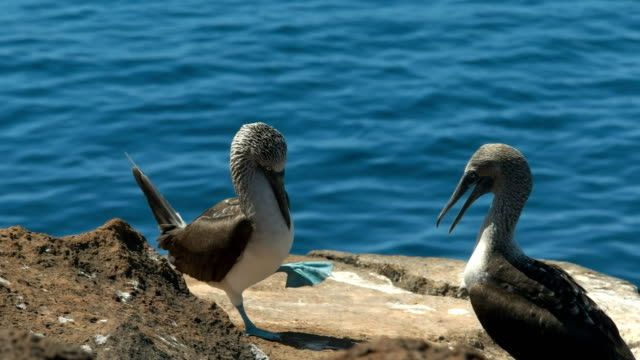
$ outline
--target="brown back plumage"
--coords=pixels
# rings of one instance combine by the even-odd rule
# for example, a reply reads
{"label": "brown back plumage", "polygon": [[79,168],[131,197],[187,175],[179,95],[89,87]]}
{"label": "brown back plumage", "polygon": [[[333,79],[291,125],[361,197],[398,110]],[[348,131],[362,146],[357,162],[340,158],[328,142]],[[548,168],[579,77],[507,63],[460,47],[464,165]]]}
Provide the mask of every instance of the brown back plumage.
{"label": "brown back plumage", "polygon": [[183,228],[166,228],[158,239],[159,247],[169,251],[175,267],[180,271],[202,281],[215,282],[221,281],[237,261],[245,248],[253,230],[252,222],[241,212],[237,197],[222,201],[202,214],[190,224]]}
{"label": "brown back plumage", "polygon": [[517,262],[509,261],[501,256],[494,256],[491,261],[488,281],[469,289],[471,302],[475,313],[485,329],[494,340],[518,360],[537,359],[584,359],[588,358],[608,360],[634,360],[633,355],[621,337],[615,323],[587,295],[585,290],[574,281],[572,277],[559,267],[528,258],[523,258]]}

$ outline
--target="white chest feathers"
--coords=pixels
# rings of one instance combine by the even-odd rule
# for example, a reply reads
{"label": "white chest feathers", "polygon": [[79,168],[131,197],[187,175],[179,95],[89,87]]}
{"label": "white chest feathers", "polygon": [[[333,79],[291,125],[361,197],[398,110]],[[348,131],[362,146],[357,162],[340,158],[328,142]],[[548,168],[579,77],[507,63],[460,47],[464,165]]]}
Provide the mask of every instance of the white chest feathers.
{"label": "white chest feathers", "polygon": [[486,277],[486,269],[487,259],[489,255],[489,251],[487,242],[481,238],[478,242],[473,252],[464,269],[464,275],[463,286],[468,288],[469,287]]}
{"label": "white chest feathers", "polygon": [[293,221],[289,229],[281,212],[277,201],[269,183],[264,175],[260,172],[253,177],[249,189],[248,197],[252,204],[252,220],[254,224],[254,230],[248,243],[238,261],[232,268],[225,278],[226,286],[234,292],[240,294],[243,290],[273,274],[282,263],[289,253],[293,240]]}

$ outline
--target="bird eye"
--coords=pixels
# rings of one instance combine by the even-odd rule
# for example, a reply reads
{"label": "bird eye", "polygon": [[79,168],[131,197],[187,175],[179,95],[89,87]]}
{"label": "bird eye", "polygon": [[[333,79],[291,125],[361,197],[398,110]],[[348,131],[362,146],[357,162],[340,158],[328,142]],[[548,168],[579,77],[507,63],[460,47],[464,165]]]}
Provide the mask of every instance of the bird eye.
{"label": "bird eye", "polygon": [[479,178],[478,174],[474,171],[469,171],[471,172],[467,173],[466,178],[469,183],[475,183]]}
{"label": "bird eye", "polygon": [[264,168],[266,169],[266,170],[271,172],[272,170],[272,168],[268,166]]}

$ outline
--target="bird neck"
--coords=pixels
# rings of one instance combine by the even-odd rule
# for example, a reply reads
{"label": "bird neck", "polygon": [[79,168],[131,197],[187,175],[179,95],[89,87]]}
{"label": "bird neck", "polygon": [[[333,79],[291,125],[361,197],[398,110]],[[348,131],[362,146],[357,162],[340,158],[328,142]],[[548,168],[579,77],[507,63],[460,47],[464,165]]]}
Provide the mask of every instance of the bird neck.
{"label": "bird neck", "polygon": [[257,231],[266,231],[270,232],[279,230],[282,225],[287,226],[284,219],[281,214],[275,195],[267,178],[262,171],[251,159],[244,158],[232,160],[232,179],[235,191],[238,196],[242,211],[248,218],[252,220]]}
{"label": "bird neck", "polygon": [[486,216],[483,224],[478,236],[478,244],[482,243],[482,247],[492,253],[499,253],[505,256],[518,256],[522,255],[522,251],[514,238],[515,229],[520,215],[528,197],[528,191],[509,190],[508,188],[502,191],[496,191],[490,210]]}
{"label": "bird neck", "polygon": [[253,179],[256,175],[257,169],[251,166],[247,166],[243,169],[242,174],[233,177],[233,183],[234,189],[239,199],[240,205],[242,212],[250,218],[252,218],[256,211],[255,205],[256,201],[255,197],[255,189],[252,189]]}

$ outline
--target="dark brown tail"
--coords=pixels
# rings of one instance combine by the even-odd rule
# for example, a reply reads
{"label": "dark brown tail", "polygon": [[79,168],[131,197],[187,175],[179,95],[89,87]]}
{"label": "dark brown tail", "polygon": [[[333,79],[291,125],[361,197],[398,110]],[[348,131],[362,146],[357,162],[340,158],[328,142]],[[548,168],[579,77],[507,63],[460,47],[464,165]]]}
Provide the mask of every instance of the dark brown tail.
{"label": "dark brown tail", "polygon": [[128,154],[124,153],[132,164],[132,169],[133,175],[137,183],[143,192],[146,198],[154,216],[163,233],[166,228],[181,228],[187,226],[179,214],[162,195],[155,187],[150,180],[135,163]]}

